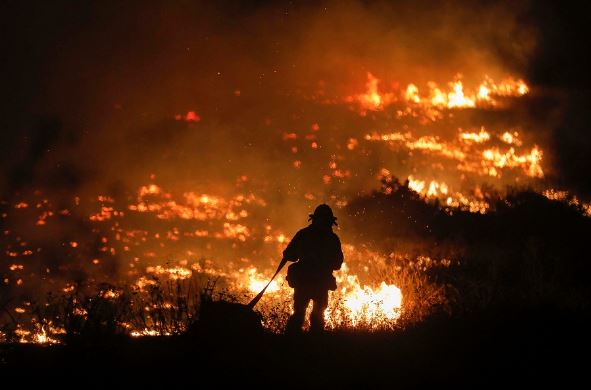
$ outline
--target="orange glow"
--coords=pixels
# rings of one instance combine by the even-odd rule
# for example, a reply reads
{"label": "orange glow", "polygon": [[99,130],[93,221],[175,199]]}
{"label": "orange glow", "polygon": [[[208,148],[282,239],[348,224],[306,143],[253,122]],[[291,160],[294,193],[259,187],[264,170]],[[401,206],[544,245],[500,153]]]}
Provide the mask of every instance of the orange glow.
{"label": "orange glow", "polygon": [[356,101],[360,105],[362,116],[368,111],[378,111],[383,110],[384,107],[394,101],[394,94],[390,93],[380,94],[378,87],[379,81],[372,73],[368,72],[367,75],[366,92],[346,99],[352,101]]}
{"label": "orange glow", "polygon": [[529,153],[520,155],[516,153],[514,148],[512,147],[504,153],[497,148],[486,149],[483,153],[483,159],[497,168],[514,167],[523,167],[528,176],[542,178],[544,175],[543,171],[540,165],[543,153],[537,146],[534,146]]}
{"label": "orange glow", "polygon": [[[179,121],[182,120],[188,122],[199,122],[201,119],[199,115],[194,111],[189,111],[184,115],[179,114],[175,115],[175,119]],[[236,96],[239,96],[239,92],[238,95]]]}
{"label": "orange glow", "polygon": [[421,100],[419,96],[419,91],[417,87],[413,84],[409,84],[407,87],[405,94],[405,99],[410,102],[418,104]]}
{"label": "orange glow", "polygon": [[[357,276],[351,273],[345,262],[340,271],[336,272],[337,282],[339,289],[331,294],[329,306],[325,312],[326,323],[329,328],[335,328],[345,322],[353,326],[362,326],[372,328],[377,328],[394,324],[400,317],[403,299],[400,289],[394,285],[383,282],[379,283],[374,287],[362,284]],[[236,281],[233,287],[240,289],[245,287],[253,294],[260,292],[268,283],[270,276],[259,273],[256,268],[252,267],[247,270],[234,274]],[[293,293],[284,280],[281,274],[269,286],[263,300],[263,304],[289,299]],[[355,250],[354,247],[348,246],[347,250]]]}
{"label": "orange glow", "polygon": [[469,132],[460,133],[460,138],[465,141],[472,141],[478,143],[482,143],[487,141],[490,140],[490,135],[489,133],[485,131],[484,127],[482,127],[479,133]]}
{"label": "orange glow", "polygon": [[475,103],[473,99],[465,96],[463,89],[463,83],[460,81],[456,81],[458,82],[453,83],[453,92],[448,93],[448,102],[447,106],[450,108],[459,107],[475,107]]}
{"label": "orange glow", "polygon": [[[415,83],[408,84],[401,95],[397,97],[395,91],[389,92],[379,92],[378,87],[380,80],[368,72],[368,79],[365,93],[347,97],[344,101],[355,102],[359,105],[361,115],[365,116],[368,111],[380,111],[391,105],[401,101],[405,101],[414,105],[418,105],[426,109],[450,109],[484,107],[494,106],[498,105],[497,97],[518,97],[529,93],[529,88],[523,80],[516,80],[512,78],[508,78],[496,83],[487,76],[479,85],[467,89],[458,74],[455,81],[448,83],[449,88],[445,90],[432,81],[426,83],[428,93],[421,95],[419,86]],[[439,116],[434,112],[427,112],[424,114],[434,119]]]}
{"label": "orange glow", "polygon": [[[160,266],[150,266],[146,268],[146,272],[158,275],[165,275],[170,278],[174,280],[190,278],[192,274],[192,270],[178,266],[174,267],[168,267],[168,268]],[[142,283],[146,283],[145,281]]]}
{"label": "orange glow", "polygon": [[[338,288],[331,293],[325,317],[328,328],[355,327],[374,330],[396,326],[414,298],[399,271],[421,258],[413,247],[406,253],[379,254],[365,248],[363,242],[351,243],[344,208],[358,197],[375,193],[421,199],[449,214],[459,210],[481,213],[490,212],[495,193],[509,185],[534,184],[537,191],[545,186],[544,177],[551,169],[545,159],[546,148],[535,143],[536,131],[516,125],[496,129],[486,117],[503,114],[513,101],[529,93],[529,87],[519,78],[509,78],[496,82],[488,77],[473,79],[452,76],[440,82],[382,81],[367,71],[367,80],[350,80],[337,90],[350,95],[329,97],[322,103],[335,105],[325,117],[316,106],[303,104],[283,118],[267,111],[257,120],[264,135],[278,157],[258,171],[247,164],[261,158],[254,146],[252,157],[239,162],[241,151],[227,154],[228,164],[211,170],[211,179],[201,172],[183,183],[190,166],[175,171],[148,165],[158,173],[142,172],[145,182],[133,181],[122,195],[71,194],[66,205],[45,195],[21,195],[9,204],[2,218],[22,220],[35,228],[34,237],[27,237],[16,227],[5,230],[6,284],[23,295],[42,278],[55,284],[57,292],[75,301],[72,314],[85,318],[89,315],[80,300],[97,283],[106,278],[109,284],[91,292],[113,307],[133,296],[135,308],[142,313],[142,323],[127,320],[116,325],[134,337],[172,335],[184,331],[183,325],[167,328],[156,319],[158,313],[178,310],[183,299],[175,299],[172,289],[191,286],[191,298],[209,281],[217,282],[216,289],[245,303],[267,285],[296,226],[307,223],[307,209],[321,202],[331,203],[342,224],[346,264],[336,273]],[[89,286],[62,279],[71,270],[62,263],[44,262],[47,251],[34,238],[45,234],[62,221],[83,221],[93,237],[77,231],[63,233],[57,241],[63,256],[70,256],[89,277]],[[276,313],[272,310],[291,304],[293,290],[287,286],[284,270],[270,285],[258,308],[267,322]],[[22,342],[50,343],[59,341],[60,328],[36,319],[14,332]],[[549,199],[566,202],[591,216],[591,205],[563,190],[546,189],[543,193]],[[201,118],[194,110],[174,116],[179,122],[172,127],[185,127],[195,133]],[[30,318],[35,305],[18,302],[6,309],[16,318]],[[224,94],[235,103],[241,102],[232,97],[233,86]]]}

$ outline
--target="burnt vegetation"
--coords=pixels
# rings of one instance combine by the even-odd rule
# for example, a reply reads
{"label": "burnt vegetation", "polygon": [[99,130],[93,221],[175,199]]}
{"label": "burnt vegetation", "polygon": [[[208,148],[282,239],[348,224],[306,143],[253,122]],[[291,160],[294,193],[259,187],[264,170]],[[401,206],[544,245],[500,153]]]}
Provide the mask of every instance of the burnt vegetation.
{"label": "burnt vegetation", "polygon": [[451,285],[457,293],[453,306],[454,314],[507,306],[588,311],[591,293],[586,277],[591,269],[586,238],[591,232],[591,221],[577,204],[553,201],[532,190],[513,188],[504,198],[493,192],[487,196],[493,211],[481,214],[442,207],[438,201],[426,201],[405,185],[395,180],[385,186],[391,190],[376,192],[370,196],[357,199],[347,207],[353,234],[386,252],[395,250],[400,244],[438,258],[453,255],[455,260],[446,268],[430,268],[431,276],[436,283]]}

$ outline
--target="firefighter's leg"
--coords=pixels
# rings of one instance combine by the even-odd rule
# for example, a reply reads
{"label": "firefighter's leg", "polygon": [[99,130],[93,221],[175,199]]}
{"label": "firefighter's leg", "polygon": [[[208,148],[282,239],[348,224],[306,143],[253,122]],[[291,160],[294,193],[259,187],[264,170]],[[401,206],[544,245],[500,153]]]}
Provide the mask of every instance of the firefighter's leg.
{"label": "firefighter's leg", "polygon": [[306,310],[310,299],[304,292],[299,289],[294,289],[294,307],[293,305],[294,313],[290,317],[287,324],[286,329],[286,333],[300,333],[305,319]]}
{"label": "firefighter's leg", "polygon": [[317,294],[313,301],[313,308],[310,321],[311,325],[310,332],[322,332],[324,329],[324,313],[328,305],[328,291],[324,291]]}

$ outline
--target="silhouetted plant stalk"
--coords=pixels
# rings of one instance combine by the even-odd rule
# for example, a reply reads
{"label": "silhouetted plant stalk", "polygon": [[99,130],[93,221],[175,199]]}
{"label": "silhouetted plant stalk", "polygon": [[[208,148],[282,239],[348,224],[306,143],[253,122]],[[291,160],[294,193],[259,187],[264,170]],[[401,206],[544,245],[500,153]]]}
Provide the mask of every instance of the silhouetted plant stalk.
{"label": "silhouetted plant stalk", "polygon": [[[205,299],[244,303],[252,299],[252,293],[231,291],[217,285],[218,279],[199,279],[199,275],[186,279],[161,279],[152,276],[153,283],[140,287],[133,285],[116,286],[108,283],[99,283],[93,293],[83,293],[79,285],[65,294],[48,294],[45,302],[34,303],[31,334],[25,336],[14,333],[18,329],[24,329],[26,324],[16,324],[12,329],[2,329],[6,341],[36,341],[35,337],[50,340],[74,342],[79,341],[95,341],[120,336],[178,335],[187,331],[199,318],[200,303]],[[394,318],[362,309],[357,317],[350,317],[343,296],[337,292],[331,293],[330,316],[327,322],[327,329],[385,330],[400,327],[407,323],[419,321],[431,314],[435,308],[450,311],[449,302],[446,298],[447,290],[445,286],[431,282],[430,274],[435,268],[446,269],[445,265],[432,263],[428,264],[413,263],[402,258],[380,267],[372,277],[400,286],[404,297],[403,306]],[[264,328],[273,333],[282,333],[292,310],[292,298],[290,294],[275,294],[272,299],[266,296],[255,309],[261,313]]]}

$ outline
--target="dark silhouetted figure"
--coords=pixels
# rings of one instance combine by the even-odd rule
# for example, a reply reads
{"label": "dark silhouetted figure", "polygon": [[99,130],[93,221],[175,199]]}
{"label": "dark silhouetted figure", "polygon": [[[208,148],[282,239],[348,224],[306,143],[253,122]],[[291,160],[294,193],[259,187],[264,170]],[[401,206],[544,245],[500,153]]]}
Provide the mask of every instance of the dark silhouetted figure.
{"label": "dark silhouetted figure", "polygon": [[301,332],[305,317],[306,309],[310,300],[314,301],[310,321],[310,332],[321,332],[324,328],[324,312],[328,305],[328,290],[336,290],[336,281],[332,272],[340,269],[343,261],[343,255],[339,238],[332,230],[332,226],[336,224],[336,220],[330,207],[325,204],[321,204],[315,209],[314,213],[309,215],[309,219],[312,223],[307,227],[298,231],[283,253],[283,260],[296,262],[288,267],[287,280],[290,287],[294,288],[294,312],[287,324],[286,333],[297,333]]}

